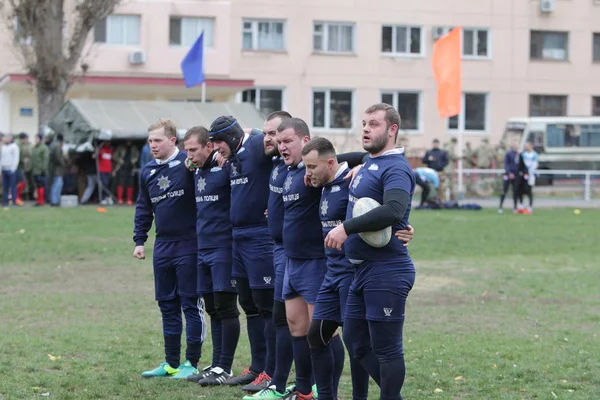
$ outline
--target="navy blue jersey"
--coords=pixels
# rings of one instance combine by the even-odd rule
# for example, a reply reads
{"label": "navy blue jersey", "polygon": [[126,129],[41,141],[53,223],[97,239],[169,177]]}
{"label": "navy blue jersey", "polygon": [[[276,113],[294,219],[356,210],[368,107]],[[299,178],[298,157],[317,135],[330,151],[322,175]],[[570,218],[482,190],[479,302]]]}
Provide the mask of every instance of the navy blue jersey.
{"label": "navy blue jersey", "polygon": [[143,245],[146,241],[154,219],[155,222],[156,238],[153,254],[157,257],[175,257],[189,254],[193,254],[197,251],[194,191],[194,177],[185,166],[186,152],[179,151],[166,162],[160,164],[155,160],[148,162],[141,171],[140,190],[136,205],[134,224],[134,235],[133,239],[136,245]]}
{"label": "navy blue jersey", "polygon": [[270,190],[268,202],[268,222],[269,230],[273,240],[278,243],[282,243],[283,221],[284,207],[282,195],[284,182],[287,176],[288,168],[281,157],[273,158],[273,167],[269,183],[269,188]]}
{"label": "navy blue jersey", "polygon": [[[397,189],[404,190],[412,196],[415,188],[415,177],[410,166],[403,153],[403,149],[395,149],[386,152],[382,155],[374,158],[369,157],[350,186],[350,193],[346,219],[351,219],[354,204],[359,198],[369,197],[382,204],[384,191]],[[408,222],[411,206],[409,201],[407,209],[400,223],[392,226],[392,239],[384,248],[378,248],[372,247],[362,240],[358,234],[350,235],[344,245],[347,258],[359,260],[372,261],[398,260],[408,256],[408,251],[400,240],[395,240],[393,235],[396,231],[405,229]]]}
{"label": "navy blue jersey", "polygon": [[[344,179],[344,177],[350,170],[346,163],[342,163],[333,181],[323,187],[321,196],[320,207],[320,217],[322,228],[322,234],[323,240],[332,229],[341,224],[346,219],[346,215],[348,204],[350,179]],[[353,270],[353,267],[346,257],[344,250],[340,251],[333,248],[325,248],[325,252],[327,257],[327,264],[328,272],[336,274],[343,274]]]}
{"label": "navy blue jersey", "polygon": [[269,178],[273,164],[271,159],[264,154],[263,134],[254,132],[246,137],[239,150],[229,161],[231,169],[231,223],[234,228],[238,227],[267,226],[267,219],[264,213],[267,208],[269,193]]}
{"label": "navy blue jersey", "polygon": [[194,174],[195,186],[196,216],[196,230],[198,241],[198,249],[232,248],[232,228],[230,218],[230,199],[231,195],[230,182],[230,169],[228,164],[220,167],[215,158],[216,152],[210,158],[206,165],[201,168],[196,169]]}
{"label": "navy blue jersey", "polygon": [[304,181],[305,173],[305,166],[301,162],[298,166],[289,168],[283,187],[284,218],[283,219],[283,242],[285,255],[292,258],[305,259],[324,258],[324,241],[322,237],[321,226],[319,215],[319,208],[321,189],[305,185]]}

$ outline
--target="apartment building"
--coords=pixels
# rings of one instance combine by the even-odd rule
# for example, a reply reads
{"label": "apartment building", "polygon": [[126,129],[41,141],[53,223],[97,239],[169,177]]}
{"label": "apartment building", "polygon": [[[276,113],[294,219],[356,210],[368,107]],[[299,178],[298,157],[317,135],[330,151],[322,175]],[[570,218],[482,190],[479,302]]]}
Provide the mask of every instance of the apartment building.
{"label": "apartment building", "polygon": [[[129,0],[96,26],[89,39],[85,61],[89,66],[88,74],[71,88],[70,98],[200,101],[201,88],[185,89],[178,64],[201,31],[205,32],[205,69],[208,101],[251,101],[264,113],[283,108],[307,121],[315,134],[328,136],[342,149],[356,148],[359,144],[362,111],[372,103],[383,101],[396,106],[403,117],[401,131],[410,149],[426,148],[434,137],[444,142],[459,133],[475,144],[483,137],[498,142],[508,117],[546,115],[600,115],[600,5],[600,0],[422,0],[417,2],[386,0]],[[36,100],[34,89],[14,56],[12,33],[0,29],[0,131],[35,131],[37,123]],[[454,26],[463,26],[463,104],[461,116],[441,120],[437,113],[435,84],[431,66],[431,56],[434,42]]]}

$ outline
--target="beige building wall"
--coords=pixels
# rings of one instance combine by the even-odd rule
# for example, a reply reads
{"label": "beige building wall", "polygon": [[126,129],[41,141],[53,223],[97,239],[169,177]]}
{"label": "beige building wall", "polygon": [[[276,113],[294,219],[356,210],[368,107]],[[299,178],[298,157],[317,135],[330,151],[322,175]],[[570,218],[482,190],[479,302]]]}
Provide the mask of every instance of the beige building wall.
{"label": "beige building wall", "polygon": [[[593,32],[600,32],[600,0],[555,0],[554,11],[540,12],[540,0],[421,0],[417,2],[390,0],[235,0],[227,1],[171,0],[130,0],[118,9],[116,14],[140,15],[139,43],[135,45],[92,44],[91,38],[86,52],[91,76],[117,76],[180,77],[179,64],[188,47],[169,45],[169,20],[171,16],[211,18],[214,22],[212,34],[213,44],[205,49],[205,73],[209,79],[253,80],[256,88],[283,90],[283,108],[313,124],[313,90],[348,90],[352,92],[352,126],[348,129],[337,130],[313,128],[315,134],[326,135],[345,148],[358,147],[362,110],[381,99],[381,91],[417,92],[419,129],[405,133],[411,148],[425,148],[435,136],[444,142],[461,131],[466,140],[475,144],[485,137],[497,143],[507,118],[530,115],[530,95],[567,95],[565,114],[590,116],[593,96],[600,95],[600,63],[593,60]],[[448,120],[438,118],[436,106],[436,89],[431,67],[435,28],[452,26],[485,30],[488,36],[487,57],[463,59],[463,92],[485,94],[485,130],[448,130]],[[200,90],[174,86],[145,88],[80,85],[73,88],[70,96],[91,98],[198,99]],[[19,116],[20,107],[35,107],[35,94],[28,87],[0,87],[0,92],[11,92],[0,96],[0,129],[34,130],[36,117]],[[353,50],[350,54],[322,53],[313,51],[313,25],[315,21],[353,24]],[[284,48],[280,50],[242,50],[244,22],[253,21],[281,21],[284,25]],[[422,51],[417,55],[382,55],[382,24],[419,26]],[[532,60],[530,56],[531,30],[568,32],[566,60]],[[21,71],[10,47],[11,41],[5,29],[0,26],[0,76]],[[237,101],[243,97],[234,95],[245,87],[228,90],[209,90],[209,99]],[[141,65],[131,65],[127,59],[132,50],[143,50],[147,61]]]}

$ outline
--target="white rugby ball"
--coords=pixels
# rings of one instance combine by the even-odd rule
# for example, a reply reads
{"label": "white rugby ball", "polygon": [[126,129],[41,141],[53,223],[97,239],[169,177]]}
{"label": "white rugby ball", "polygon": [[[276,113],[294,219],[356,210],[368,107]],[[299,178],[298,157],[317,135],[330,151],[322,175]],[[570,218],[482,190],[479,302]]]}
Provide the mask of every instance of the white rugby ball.
{"label": "white rugby ball", "polygon": [[[392,228],[391,226],[378,231],[362,232],[358,233],[362,240],[371,246],[378,248],[385,247],[390,241],[392,234]],[[353,208],[352,217],[355,218],[364,214],[381,205],[375,200],[364,196],[356,201]]]}

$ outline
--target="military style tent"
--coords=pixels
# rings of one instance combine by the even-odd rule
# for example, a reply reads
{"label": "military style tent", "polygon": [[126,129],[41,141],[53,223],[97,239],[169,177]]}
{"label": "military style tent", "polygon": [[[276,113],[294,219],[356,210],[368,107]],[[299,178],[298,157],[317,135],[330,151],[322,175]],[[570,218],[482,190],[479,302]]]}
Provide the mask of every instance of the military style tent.
{"label": "military style tent", "polygon": [[83,99],[74,99],[66,102],[52,120],[48,124],[55,132],[63,134],[66,142],[74,144],[82,144],[94,138],[105,140],[146,140],[148,126],[161,118],[168,118],[173,120],[178,128],[178,137],[182,138],[188,128],[199,125],[209,128],[212,121],[220,115],[231,115],[235,117],[243,128],[261,128],[265,117],[250,103],[209,103],[187,102],[157,101],[101,100]]}

